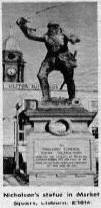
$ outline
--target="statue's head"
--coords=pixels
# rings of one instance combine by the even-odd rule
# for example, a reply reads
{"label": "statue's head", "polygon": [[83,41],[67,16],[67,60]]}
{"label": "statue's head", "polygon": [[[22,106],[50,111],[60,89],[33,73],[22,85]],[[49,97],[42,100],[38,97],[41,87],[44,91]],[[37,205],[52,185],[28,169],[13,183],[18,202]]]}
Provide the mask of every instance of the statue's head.
{"label": "statue's head", "polygon": [[55,22],[49,22],[47,26],[48,30],[48,33],[51,34],[57,34],[59,32],[63,30],[61,29],[59,24]]}

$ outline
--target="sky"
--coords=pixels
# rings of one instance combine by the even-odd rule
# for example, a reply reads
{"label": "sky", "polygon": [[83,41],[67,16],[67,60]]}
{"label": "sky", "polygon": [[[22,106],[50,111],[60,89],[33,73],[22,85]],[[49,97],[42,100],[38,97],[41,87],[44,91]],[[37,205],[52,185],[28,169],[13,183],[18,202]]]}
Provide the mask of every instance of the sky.
{"label": "sky", "polygon": [[[41,64],[47,52],[45,47],[43,43],[38,42],[29,40],[25,37],[16,24],[16,19],[20,17],[29,17],[31,22],[28,25],[32,27],[37,28],[37,34],[40,35],[44,34],[47,30],[47,26],[48,22],[52,21],[56,21],[60,24],[64,31],[67,35],[71,33],[75,34],[80,38],[81,42],[75,45],[69,45],[71,51],[77,49],[78,53],[77,58],[78,67],[75,70],[74,78],[77,89],[84,89],[97,90],[97,77],[98,65],[97,32],[97,6],[96,2],[77,2],[73,3],[69,2],[65,3],[64,2],[50,3],[44,3],[2,3],[2,28],[3,40],[9,36],[9,29],[11,24],[14,31],[14,35],[19,43],[20,47],[22,51],[26,62],[25,73],[25,82],[38,82],[37,77],[38,72]],[[63,79],[62,75],[59,72],[55,71],[49,75],[49,84],[56,83],[61,86]]]}

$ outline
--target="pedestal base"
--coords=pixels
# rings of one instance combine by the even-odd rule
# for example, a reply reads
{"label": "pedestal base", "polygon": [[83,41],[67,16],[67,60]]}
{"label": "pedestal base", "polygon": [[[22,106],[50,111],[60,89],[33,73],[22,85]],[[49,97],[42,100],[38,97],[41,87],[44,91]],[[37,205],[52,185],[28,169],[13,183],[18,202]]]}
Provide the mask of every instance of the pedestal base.
{"label": "pedestal base", "polygon": [[[73,104],[69,105],[67,103],[61,104],[62,101],[56,102],[49,104],[48,102],[46,108],[38,103],[38,101],[34,102],[33,100],[27,102],[26,109],[24,113],[25,118],[27,118],[27,124],[25,128],[25,136],[27,144],[27,173],[29,176],[29,185],[40,186],[56,186],[60,185],[65,186],[63,185],[70,186],[94,186],[94,175],[96,171],[95,167],[94,140],[93,136],[89,131],[88,126],[92,120],[94,115],[93,115],[85,109],[78,103]],[[26,128],[28,124],[30,124],[30,128]]]}
{"label": "pedestal base", "polygon": [[34,175],[30,175],[29,178],[29,185],[36,186],[61,186],[59,185],[66,186],[94,186],[94,176],[92,175],[70,175],[64,176],[48,175],[40,175],[38,176]]}

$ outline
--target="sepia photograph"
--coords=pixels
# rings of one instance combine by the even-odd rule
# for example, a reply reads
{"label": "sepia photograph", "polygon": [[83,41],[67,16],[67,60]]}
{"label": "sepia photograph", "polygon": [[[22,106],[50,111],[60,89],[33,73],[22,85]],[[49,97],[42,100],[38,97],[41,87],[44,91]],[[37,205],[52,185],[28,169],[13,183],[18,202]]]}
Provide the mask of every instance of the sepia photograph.
{"label": "sepia photograph", "polygon": [[3,94],[3,186],[70,186],[99,187],[99,182],[98,131],[98,43],[97,12],[97,2],[68,2],[64,1],[56,2],[20,2],[2,2],[2,72]]}

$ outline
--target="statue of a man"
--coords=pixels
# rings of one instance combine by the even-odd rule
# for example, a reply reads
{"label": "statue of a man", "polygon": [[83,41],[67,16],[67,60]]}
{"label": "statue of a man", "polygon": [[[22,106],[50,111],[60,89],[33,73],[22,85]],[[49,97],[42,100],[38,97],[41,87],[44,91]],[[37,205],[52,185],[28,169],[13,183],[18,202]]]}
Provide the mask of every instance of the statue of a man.
{"label": "statue of a man", "polygon": [[39,80],[42,92],[43,98],[46,102],[47,101],[51,99],[50,94],[48,79],[48,74],[54,70],[57,70],[61,72],[62,73],[64,78],[64,82],[67,84],[67,88],[69,97],[69,100],[72,100],[75,96],[75,86],[73,78],[74,68],[77,67],[75,55],[76,54],[75,52],[73,56],[72,52],[71,54],[68,48],[68,42],[72,43],[70,44],[74,44],[81,41],[81,40],[74,35],[66,36],[63,32],[59,24],[54,22],[48,23],[47,27],[48,29],[47,33],[40,37],[35,34],[36,29],[33,29],[27,26],[27,21],[25,18],[21,17],[16,22],[26,37],[34,41],[39,41],[45,43],[45,45],[47,49],[47,53],[45,58],[42,63],[37,76]]}

